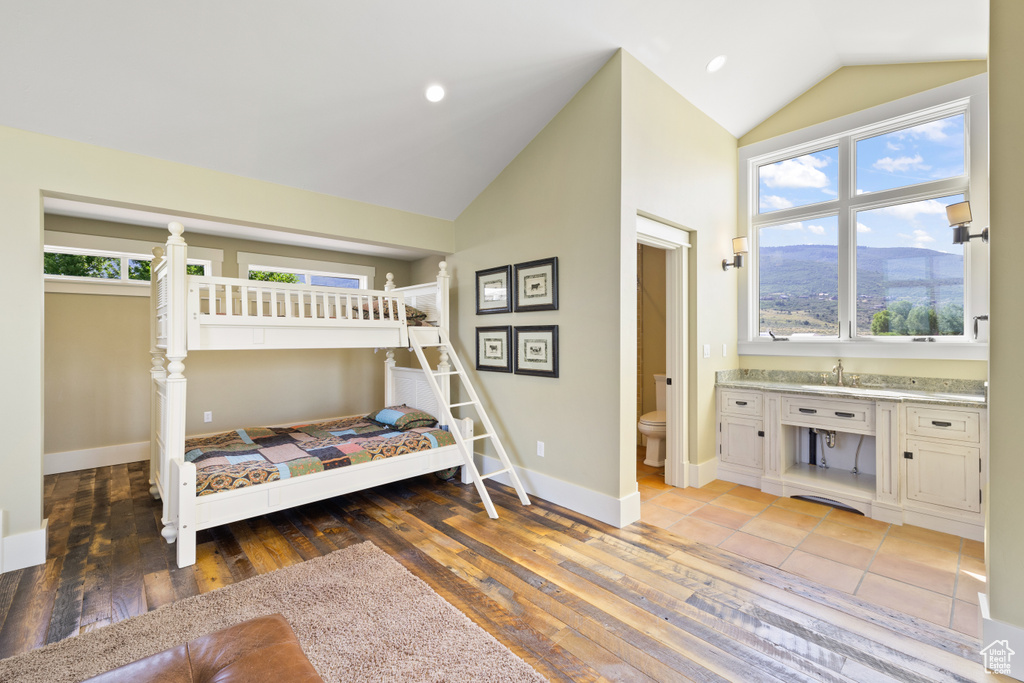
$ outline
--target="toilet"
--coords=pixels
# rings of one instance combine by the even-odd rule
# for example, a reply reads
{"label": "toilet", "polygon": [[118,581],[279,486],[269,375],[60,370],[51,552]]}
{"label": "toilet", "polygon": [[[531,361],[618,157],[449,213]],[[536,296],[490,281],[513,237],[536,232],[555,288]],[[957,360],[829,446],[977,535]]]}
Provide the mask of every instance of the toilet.
{"label": "toilet", "polygon": [[663,467],[665,463],[665,448],[666,426],[665,397],[666,376],[662,374],[654,374],[656,386],[656,410],[642,415],[638,423],[638,431],[646,437],[647,449],[644,464],[656,467]]}

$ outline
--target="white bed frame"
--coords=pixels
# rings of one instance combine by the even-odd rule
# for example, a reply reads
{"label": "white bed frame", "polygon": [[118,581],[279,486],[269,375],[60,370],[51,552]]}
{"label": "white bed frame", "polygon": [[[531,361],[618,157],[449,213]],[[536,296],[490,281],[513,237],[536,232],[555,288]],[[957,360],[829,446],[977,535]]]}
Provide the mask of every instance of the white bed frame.
{"label": "white bed frame", "polygon": [[[177,563],[179,567],[195,564],[196,531],[443,469],[465,464],[460,449],[453,445],[234,490],[196,497],[196,466],[184,460],[186,385],[184,362],[190,350],[400,347],[409,346],[406,302],[428,314],[428,319],[447,332],[449,278],[444,262],[435,282],[396,289],[388,272],[385,291],[353,290],[186,274],[187,247],[180,222],[170,224],[165,250],[155,249],[151,271],[151,367],[152,386],[150,493],[163,500],[162,534],[168,543],[177,542]],[[385,362],[385,405],[406,404],[440,417],[443,426],[473,438],[473,419],[457,420],[448,426],[423,369],[395,367],[394,353],[388,349]],[[376,308],[391,313],[387,319],[380,312],[365,320],[360,312]],[[449,372],[448,358],[443,353],[437,371]],[[448,382],[442,389],[448,402]]]}

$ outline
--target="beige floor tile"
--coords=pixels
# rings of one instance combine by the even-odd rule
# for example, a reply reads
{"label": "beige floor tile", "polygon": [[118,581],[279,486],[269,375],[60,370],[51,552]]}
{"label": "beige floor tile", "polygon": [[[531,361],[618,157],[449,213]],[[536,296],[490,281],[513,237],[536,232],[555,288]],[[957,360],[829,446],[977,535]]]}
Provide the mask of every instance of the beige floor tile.
{"label": "beige floor tile", "polygon": [[672,491],[665,492],[652,502],[657,505],[667,508],[686,515],[691,514],[701,507],[705,505],[703,502],[682,496],[674,495]]}
{"label": "beige floor tile", "polygon": [[883,532],[858,529],[830,521],[826,518],[815,530],[814,532],[872,550],[877,549],[882,542],[884,536]]}
{"label": "beige floor tile", "polygon": [[668,530],[680,536],[703,543],[716,546],[733,534],[735,530],[690,517],[684,517],[678,522],[670,526]]}
{"label": "beige floor tile", "polygon": [[955,572],[941,569],[916,562],[905,558],[879,552],[868,569],[872,573],[881,575],[949,596],[953,595],[957,577]]}
{"label": "beige floor tile", "polygon": [[777,567],[785,561],[792,551],[790,547],[741,532],[737,532],[721,543],[719,547],[754,560]]}
{"label": "beige floor tile", "polygon": [[855,591],[864,573],[860,569],[819,556],[796,550],[783,563],[780,568],[784,570],[851,594]]}
{"label": "beige floor tile", "polygon": [[806,501],[789,498],[779,498],[773,505],[805,514],[821,518],[826,516],[833,508],[823,505]]}
{"label": "beige floor tile", "polygon": [[763,511],[758,517],[769,521],[789,526],[806,531],[810,531],[816,527],[821,522],[821,518],[805,514],[773,505]]}
{"label": "beige floor tile", "polygon": [[742,485],[739,485],[727,492],[731,495],[763,503],[770,504],[777,500],[778,496],[762,492],[758,489]]}
{"label": "beige floor tile", "polygon": [[719,493],[723,493],[738,486],[734,483],[716,479],[703,486],[702,488],[709,491],[713,491]]}
{"label": "beige floor tile", "polygon": [[982,561],[973,557],[961,556],[955,597],[960,600],[975,604],[979,602],[978,593],[987,593],[986,570]]}
{"label": "beige floor tile", "polygon": [[806,538],[808,532],[800,529],[766,520],[760,516],[754,518],[741,529],[746,533],[789,546],[796,547]]}
{"label": "beige floor tile", "polygon": [[961,632],[976,638],[981,637],[981,617],[979,607],[975,604],[973,604],[959,600],[954,600],[953,615],[951,625],[954,630]]}
{"label": "beige floor tile", "polygon": [[896,538],[889,536],[883,542],[879,552],[883,554],[892,555],[948,571],[956,571],[958,566],[959,554],[945,550],[932,545],[928,545],[900,538]]}
{"label": "beige floor tile", "polygon": [[964,555],[983,560],[984,558],[984,543],[982,542],[969,539],[964,539],[963,545],[961,550]]}
{"label": "beige floor tile", "polygon": [[753,518],[749,515],[725,508],[719,507],[712,504],[707,504],[692,513],[691,517],[702,519],[716,524],[734,529],[738,529],[742,527]]}
{"label": "beige floor tile", "polygon": [[667,494],[666,490],[656,489],[648,486],[640,485],[638,489],[642,503],[650,501],[653,498],[658,496]]}
{"label": "beige floor tile", "polygon": [[642,521],[660,527],[665,528],[677,522],[683,517],[682,513],[659,506],[653,503],[642,503],[641,508],[641,517]]}
{"label": "beige floor tile", "polygon": [[704,502],[708,502],[717,498],[722,494],[719,492],[706,490],[702,488],[687,487],[685,488],[675,489],[674,493],[687,497]]}
{"label": "beige floor tile", "polygon": [[866,548],[817,533],[812,533],[798,546],[799,550],[832,560],[864,571],[869,565],[874,557],[875,551]]}
{"label": "beige floor tile", "polygon": [[889,532],[890,537],[914,541],[938,547],[951,552],[959,552],[962,541],[961,537],[906,524],[898,525],[893,524]]}
{"label": "beige floor tile", "polygon": [[767,508],[768,504],[763,502],[759,502],[740,497],[734,496],[730,492],[722,495],[711,502],[711,504],[729,509],[749,515],[754,515],[758,514]]}
{"label": "beige floor tile", "polygon": [[866,600],[898,610],[927,620],[942,626],[949,626],[952,607],[952,598],[885,577],[868,572],[863,579],[856,595]]}
{"label": "beige floor tile", "polygon": [[869,518],[865,516],[838,509],[834,509],[825,517],[829,521],[864,530],[884,532],[891,526],[888,523]]}

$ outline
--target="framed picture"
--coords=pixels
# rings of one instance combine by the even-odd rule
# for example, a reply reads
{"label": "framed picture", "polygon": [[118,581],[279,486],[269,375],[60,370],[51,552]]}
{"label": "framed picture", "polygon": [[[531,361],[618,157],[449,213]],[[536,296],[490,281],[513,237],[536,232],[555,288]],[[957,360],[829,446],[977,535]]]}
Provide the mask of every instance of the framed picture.
{"label": "framed picture", "polygon": [[558,378],[558,325],[543,325],[541,326],[517,326],[514,331],[515,343],[515,373],[519,374]]}
{"label": "framed picture", "polygon": [[511,278],[511,266],[506,266],[476,271],[476,314],[511,313],[511,299],[509,289]]}
{"label": "framed picture", "polygon": [[476,370],[512,373],[511,333],[512,326],[496,326],[492,327],[476,327]]}
{"label": "framed picture", "polygon": [[558,310],[558,260],[556,256],[551,258],[516,264],[515,269],[515,312]]}

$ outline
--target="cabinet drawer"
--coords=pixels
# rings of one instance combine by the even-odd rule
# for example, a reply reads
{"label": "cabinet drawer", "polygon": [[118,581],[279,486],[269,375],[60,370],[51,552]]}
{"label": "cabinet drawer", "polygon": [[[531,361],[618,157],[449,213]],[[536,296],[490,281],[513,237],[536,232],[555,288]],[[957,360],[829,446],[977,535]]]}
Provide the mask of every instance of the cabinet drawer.
{"label": "cabinet drawer", "polygon": [[849,401],[789,396],[784,396],[782,400],[782,423],[860,433],[873,433],[875,406],[872,401]]}
{"label": "cabinet drawer", "polygon": [[908,435],[923,436],[958,442],[980,443],[980,414],[975,411],[957,411],[939,408],[909,405],[906,409],[907,424],[906,429]]}
{"label": "cabinet drawer", "polygon": [[739,390],[725,389],[721,389],[722,413],[729,414],[757,417],[762,417],[762,405],[763,395],[759,392],[752,392]]}

